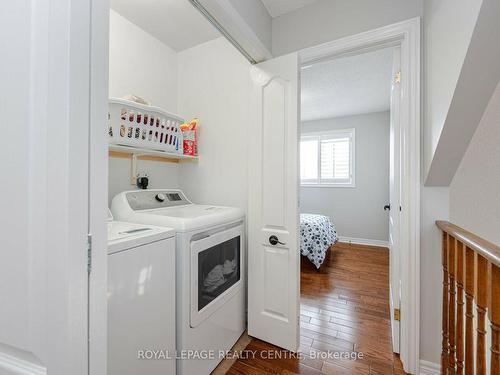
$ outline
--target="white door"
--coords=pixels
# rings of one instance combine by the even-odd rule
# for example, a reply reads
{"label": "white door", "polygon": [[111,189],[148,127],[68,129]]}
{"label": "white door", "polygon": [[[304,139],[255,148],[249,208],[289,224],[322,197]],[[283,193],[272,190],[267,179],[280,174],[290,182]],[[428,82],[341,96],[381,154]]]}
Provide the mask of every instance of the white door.
{"label": "white door", "polygon": [[248,130],[249,144],[249,158],[248,257],[248,333],[252,336],[289,350],[297,351],[299,343],[300,263],[298,244],[298,166],[299,72],[298,55],[294,53],[264,62],[250,68],[253,88],[251,105],[252,121]]}
{"label": "white door", "polygon": [[393,351],[399,354],[400,330],[400,322],[395,315],[395,310],[399,311],[400,307],[400,286],[401,282],[400,271],[399,226],[400,228],[400,180],[401,176],[400,169],[400,105],[401,95],[400,82],[401,78],[400,63],[400,48],[395,48],[394,52],[393,73],[393,78],[391,94],[390,115],[390,177],[389,228],[390,262],[391,321],[393,345]]}
{"label": "white door", "polygon": [[0,374],[88,375],[87,359],[88,332],[87,297],[88,170],[89,116],[89,62],[90,0],[38,0],[34,1],[0,1],[0,48],[5,51],[0,62],[0,130],[0,157],[2,161],[1,187],[0,246]]}

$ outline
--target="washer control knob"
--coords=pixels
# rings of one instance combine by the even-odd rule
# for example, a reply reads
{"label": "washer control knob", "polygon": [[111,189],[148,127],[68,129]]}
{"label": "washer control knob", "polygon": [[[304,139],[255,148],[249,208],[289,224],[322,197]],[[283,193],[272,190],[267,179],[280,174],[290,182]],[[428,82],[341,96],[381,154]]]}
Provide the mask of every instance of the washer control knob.
{"label": "washer control knob", "polygon": [[158,193],[155,197],[155,199],[159,202],[164,202],[166,198],[164,194],[160,193]]}

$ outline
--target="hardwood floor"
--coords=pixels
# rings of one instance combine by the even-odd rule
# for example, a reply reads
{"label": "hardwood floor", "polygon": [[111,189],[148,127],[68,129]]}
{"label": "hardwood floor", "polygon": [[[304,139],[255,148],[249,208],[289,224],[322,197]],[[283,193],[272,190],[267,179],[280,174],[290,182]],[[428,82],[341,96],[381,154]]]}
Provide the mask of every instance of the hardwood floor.
{"label": "hardwood floor", "polygon": [[[253,338],[246,348],[247,355],[237,360],[227,373],[231,375],[302,374],[314,375],[327,374],[343,375],[350,374],[378,375],[383,374],[404,374],[399,358],[392,353],[389,313],[389,255],[387,249],[374,247],[339,243],[331,248],[328,256],[319,271],[302,256],[301,271],[301,354],[295,355]],[[346,355],[359,352],[359,357],[353,359],[337,358],[342,353]],[[277,352],[283,358],[268,358]]]}

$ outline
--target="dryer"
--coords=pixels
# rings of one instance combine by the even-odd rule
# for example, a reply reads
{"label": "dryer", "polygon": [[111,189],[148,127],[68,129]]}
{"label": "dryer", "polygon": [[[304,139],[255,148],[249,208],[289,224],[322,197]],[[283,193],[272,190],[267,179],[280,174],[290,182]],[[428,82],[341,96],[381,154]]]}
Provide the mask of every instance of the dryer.
{"label": "dryer", "polygon": [[119,220],[174,228],[176,232],[176,273],[177,291],[176,296],[177,348],[177,373],[181,375],[208,375],[224,357],[225,353],[230,350],[244,331],[246,326],[245,293],[245,240],[244,213],[240,208],[192,204],[182,191],[174,189],[158,189],[154,190],[131,191],[120,193],[112,200],[112,212]]}
{"label": "dryer", "polygon": [[108,221],[108,357],[107,375],[176,375],[175,355],[176,348],[175,341],[175,233],[173,229],[168,228],[114,221],[111,214]]}

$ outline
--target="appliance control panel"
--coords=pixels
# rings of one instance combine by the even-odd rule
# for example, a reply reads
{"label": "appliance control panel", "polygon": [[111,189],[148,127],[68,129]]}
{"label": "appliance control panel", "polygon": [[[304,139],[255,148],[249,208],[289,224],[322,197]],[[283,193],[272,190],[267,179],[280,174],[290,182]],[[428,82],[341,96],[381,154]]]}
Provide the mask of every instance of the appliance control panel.
{"label": "appliance control panel", "polygon": [[126,193],[126,198],[129,205],[134,211],[143,210],[163,208],[185,205],[191,204],[182,191],[178,190],[144,190],[140,191],[135,191]]}

